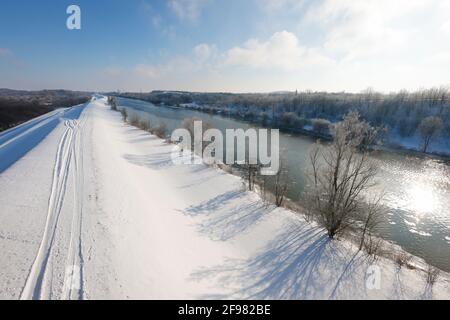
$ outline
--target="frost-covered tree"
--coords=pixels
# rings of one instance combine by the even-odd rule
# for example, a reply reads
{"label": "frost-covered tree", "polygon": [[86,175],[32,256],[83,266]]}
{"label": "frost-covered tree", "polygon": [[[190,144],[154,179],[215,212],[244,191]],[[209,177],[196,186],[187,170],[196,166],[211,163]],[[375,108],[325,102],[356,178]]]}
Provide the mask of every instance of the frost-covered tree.
{"label": "frost-covered tree", "polygon": [[325,119],[312,119],[311,122],[314,132],[315,132],[321,135],[328,135],[330,130],[331,124],[331,122]]}
{"label": "frost-covered tree", "polygon": [[423,152],[427,152],[427,150],[433,138],[434,138],[442,131],[443,127],[443,122],[441,118],[435,116],[431,116],[422,120],[422,121],[419,126],[419,132],[422,138],[422,142]]}
{"label": "frost-covered tree", "polygon": [[308,175],[310,182],[306,194],[306,208],[309,217],[318,221],[328,231],[328,235],[331,239],[367,218],[365,212],[367,208],[364,198],[364,193],[374,185],[374,178],[377,172],[377,167],[375,162],[369,158],[367,152],[360,152],[360,147],[366,137],[361,130],[365,125],[356,114],[350,114],[342,121],[336,124],[332,130],[333,142],[327,146],[317,143],[310,153],[311,170]]}

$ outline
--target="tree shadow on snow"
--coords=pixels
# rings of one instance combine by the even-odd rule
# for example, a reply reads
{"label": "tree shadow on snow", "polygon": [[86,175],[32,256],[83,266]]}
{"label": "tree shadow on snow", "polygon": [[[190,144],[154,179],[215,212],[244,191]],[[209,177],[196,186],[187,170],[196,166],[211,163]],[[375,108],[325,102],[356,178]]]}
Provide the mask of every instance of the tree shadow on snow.
{"label": "tree shadow on snow", "polygon": [[433,300],[433,285],[427,284],[425,284],[423,291],[418,298],[420,300]]}
{"label": "tree shadow on snow", "polygon": [[177,187],[180,189],[186,189],[194,187],[197,187],[206,182],[212,182],[213,179],[220,177],[226,174],[225,172],[218,172],[213,170],[207,171],[208,167],[204,165],[193,165],[193,166],[192,170],[191,168],[189,173],[196,174],[196,176],[200,176],[201,177],[195,180],[194,180],[187,184]]}
{"label": "tree shadow on snow", "polygon": [[173,166],[173,162],[171,158],[171,152],[162,152],[164,153],[159,153],[147,155],[132,155],[128,154],[124,155],[124,158],[131,163],[135,165],[146,167],[156,170],[161,170]]}
{"label": "tree shadow on snow", "polygon": [[407,291],[402,280],[402,268],[401,268],[397,266],[396,268],[394,282],[393,280],[392,296],[399,300],[403,300]]}
{"label": "tree shadow on snow", "polygon": [[350,291],[355,288],[363,291],[362,282],[355,282],[353,273],[361,262],[354,254],[349,254],[333,241],[330,240],[321,228],[304,224],[302,225],[290,225],[256,255],[246,260],[228,260],[223,265],[198,271],[191,275],[194,280],[201,281],[214,279],[222,286],[228,289],[229,294],[202,296],[203,299],[217,298],[228,299],[330,299],[335,297],[337,293],[342,294],[338,297],[346,296],[341,292]]}
{"label": "tree shadow on snow", "polygon": [[133,144],[157,140],[157,137],[149,134],[150,133],[143,133],[141,132],[135,136],[134,137],[129,139],[128,142]]}
{"label": "tree shadow on snow", "polygon": [[274,210],[274,206],[266,206],[260,199],[249,199],[248,194],[238,190],[234,190],[225,193],[198,205],[189,207],[183,213],[190,216],[202,217],[203,219],[198,227],[199,231],[209,236],[212,240],[224,241],[228,240],[254,226],[266,215]]}

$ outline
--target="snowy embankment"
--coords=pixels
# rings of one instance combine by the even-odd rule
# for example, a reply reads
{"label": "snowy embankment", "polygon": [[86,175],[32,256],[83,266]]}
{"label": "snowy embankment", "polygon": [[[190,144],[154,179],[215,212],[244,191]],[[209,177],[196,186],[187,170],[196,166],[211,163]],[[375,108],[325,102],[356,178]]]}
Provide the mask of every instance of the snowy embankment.
{"label": "snowy embankment", "polygon": [[[427,288],[423,272],[406,268],[398,269],[393,262],[381,258],[375,263],[380,269],[380,289],[365,285],[372,275],[368,272],[371,260],[344,241],[329,241],[321,229],[304,221],[300,216],[284,209],[265,206],[256,194],[242,191],[240,178],[203,165],[174,165],[171,159],[172,146],[146,133],[122,123],[119,113],[110,111],[103,98],[86,105],[62,111],[56,115],[58,123],[41,124],[49,132],[22,157],[8,158],[0,146],[0,163],[8,161],[0,177],[0,299],[90,299],[113,298],[184,299],[207,298],[310,299],[390,299],[450,298],[449,276],[444,274],[433,288]],[[16,138],[11,145],[31,145]]]}

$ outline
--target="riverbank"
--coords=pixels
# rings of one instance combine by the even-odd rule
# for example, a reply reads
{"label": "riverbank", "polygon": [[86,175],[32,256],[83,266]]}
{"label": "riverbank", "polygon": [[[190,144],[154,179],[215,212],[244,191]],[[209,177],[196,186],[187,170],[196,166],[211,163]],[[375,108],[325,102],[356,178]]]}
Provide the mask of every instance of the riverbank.
{"label": "riverbank", "polygon": [[[423,278],[425,265],[420,259],[414,259],[415,271],[405,267],[400,268],[390,259],[381,258],[375,263],[348,241],[329,241],[323,230],[316,225],[307,223],[302,217],[292,211],[265,205],[256,193],[242,192],[242,183],[240,179],[205,165],[175,166],[171,164],[170,156],[173,146],[156,139],[146,149],[145,156],[139,155],[140,161],[134,161],[136,165],[155,170],[178,189],[184,190],[182,198],[189,203],[188,208],[181,208],[176,211],[186,213],[191,220],[188,224],[196,228],[201,237],[214,241],[218,248],[225,246],[229,249],[228,254],[221,263],[203,266],[196,270],[192,270],[190,277],[202,284],[206,282],[217,289],[202,294],[198,297],[237,298],[326,299],[330,298],[343,299],[352,298],[411,299],[431,297]],[[380,290],[369,290],[366,285],[368,268],[373,264],[380,266],[383,281]],[[448,288],[448,274],[443,274],[442,283],[444,291]],[[141,142],[145,145],[145,132],[137,130]],[[175,196],[171,205],[178,205]],[[205,259],[208,254],[205,250],[201,259]],[[159,194],[158,199],[163,199],[167,196]]]}
{"label": "riverbank", "polygon": [[[442,159],[399,150],[374,150],[370,156],[380,169],[377,179],[377,190],[386,194],[384,201],[388,213],[384,222],[379,228],[379,232],[382,237],[397,244],[409,252],[446,271],[450,271],[450,248],[449,244],[450,232],[450,218],[447,213],[450,206],[450,168]],[[163,123],[167,124],[167,134],[178,128],[184,119],[194,117],[202,120],[223,132],[227,129],[233,129],[240,128],[245,130],[252,127],[250,123],[234,120],[227,117],[179,108],[157,107],[144,101],[129,99],[119,99],[119,105],[127,109],[130,115],[135,115],[150,122],[154,126]],[[302,201],[302,193],[307,187],[306,183],[309,161],[308,152],[316,140],[302,135],[280,133],[280,143],[283,151],[283,156],[287,161],[287,167],[293,187],[289,188],[287,196],[295,202]]]}
{"label": "riverbank", "polygon": [[[400,152],[409,153],[413,155],[433,157],[439,159],[450,160],[450,144],[446,143],[446,139],[444,137],[440,137],[438,142],[432,143],[428,152],[424,153],[421,149],[421,145],[420,138],[416,135],[409,137],[403,137],[396,133],[388,133],[381,146],[373,147],[379,150],[383,150],[387,152]],[[163,105],[162,107],[177,109],[193,110],[207,114],[212,114],[221,116],[228,118],[237,120],[261,127],[268,128],[278,128],[282,133],[304,136],[317,139],[324,141],[328,141],[332,140],[331,134],[326,134],[315,131],[311,125],[306,125],[302,128],[294,127],[285,127],[282,123],[278,123],[275,125],[270,125],[262,123],[261,120],[253,120],[239,116],[235,114],[228,114],[218,111],[212,112],[204,109],[200,106],[196,104],[181,104],[178,106]],[[131,99],[124,96],[123,98]],[[305,121],[311,121],[311,119],[307,120]]]}

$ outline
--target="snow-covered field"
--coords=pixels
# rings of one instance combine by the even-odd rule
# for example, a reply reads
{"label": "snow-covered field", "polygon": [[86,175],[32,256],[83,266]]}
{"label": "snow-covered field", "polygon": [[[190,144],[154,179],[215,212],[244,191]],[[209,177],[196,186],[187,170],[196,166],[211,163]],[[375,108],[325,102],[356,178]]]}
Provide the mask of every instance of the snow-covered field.
{"label": "snow-covered field", "polygon": [[450,276],[443,273],[434,288],[426,287],[425,272],[398,268],[393,262],[380,258],[375,264],[351,244],[343,241],[330,241],[319,227],[307,223],[298,215],[286,210],[265,206],[256,194],[242,191],[241,180],[220,170],[201,165],[174,165],[171,159],[172,146],[157,138],[123,123],[118,113],[109,110],[102,98],[87,105],[57,111],[0,135],[0,299],[146,299],[248,298],[261,299],[409,299],[450,298]]}

